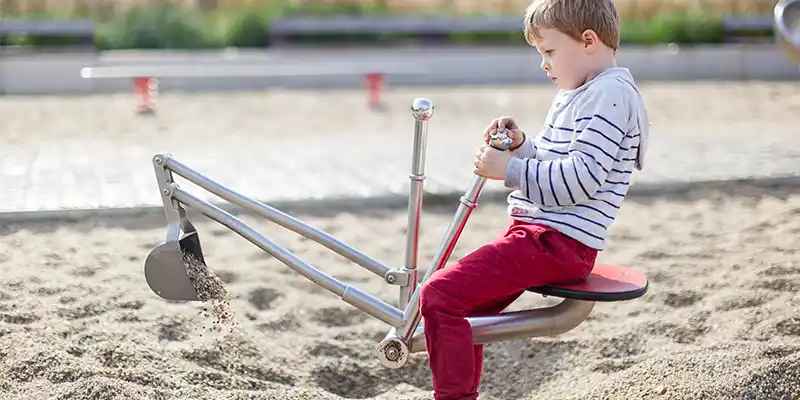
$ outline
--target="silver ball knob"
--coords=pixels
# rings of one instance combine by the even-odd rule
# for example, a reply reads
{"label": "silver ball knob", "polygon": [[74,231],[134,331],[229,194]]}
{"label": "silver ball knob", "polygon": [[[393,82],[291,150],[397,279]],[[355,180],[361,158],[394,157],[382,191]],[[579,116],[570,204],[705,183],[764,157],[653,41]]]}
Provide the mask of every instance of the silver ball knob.
{"label": "silver ball knob", "polygon": [[434,108],[433,104],[430,100],[423,98],[416,98],[413,102],[411,108],[412,114],[415,119],[420,121],[425,120],[429,120],[433,115]]}
{"label": "silver ball knob", "polygon": [[489,145],[494,148],[500,150],[508,150],[511,146],[514,140],[508,136],[508,130],[504,130],[499,132],[491,132],[489,135]]}

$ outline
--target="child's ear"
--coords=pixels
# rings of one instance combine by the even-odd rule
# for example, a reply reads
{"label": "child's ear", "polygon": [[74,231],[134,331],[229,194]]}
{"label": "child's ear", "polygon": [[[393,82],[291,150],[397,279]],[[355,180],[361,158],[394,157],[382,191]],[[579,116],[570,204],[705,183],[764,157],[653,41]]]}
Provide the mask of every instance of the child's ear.
{"label": "child's ear", "polygon": [[598,43],[599,39],[596,33],[592,29],[588,29],[583,32],[581,36],[585,49],[589,49],[594,48],[594,45]]}

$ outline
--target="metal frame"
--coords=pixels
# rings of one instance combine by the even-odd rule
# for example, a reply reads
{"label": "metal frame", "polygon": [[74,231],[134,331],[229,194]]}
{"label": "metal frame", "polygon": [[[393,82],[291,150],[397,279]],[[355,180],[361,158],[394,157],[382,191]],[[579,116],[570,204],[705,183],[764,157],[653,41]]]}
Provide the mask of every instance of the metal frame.
{"label": "metal frame", "polygon": [[[164,295],[171,278],[164,276],[161,268],[147,266],[151,257],[161,257],[165,248],[170,252],[180,252],[185,238],[198,235],[187,218],[184,206],[194,209],[230,229],[321,287],[340,297],[343,301],[392,327],[384,339],[377,345],[376,352],[381,365],[391,368],[399,368],[405,364],[409,354],[426,350],[423,328],[420,324],[418,273],[418,240],[425,174],[425,154],[429,121],[433,115],[433,105],[428,99],[416,98],[411,107],[414,120],[414,145],[408,209],[408,226],[404,267],[391,268],[326,233],[276,209],[231,190],[206,177],[165,153],[154,155],[153,161],[166,215],[167,225],[166,242],[149,254],[145,269],[147,282],[155,293],[171,300],[198,300],[190,296],[178,299]],[[331,250],[380,277],[388,284],[400,287],[397,306],[389,304],[352,285],[340,281],[305,262],[226,211],[183,190],[173,180],[173,172],[219,197],[325,246]],[[589,316],[595,302],[565,298],[554,306],[466,318],[472,327],[475,343],[486,343],[525,338],[557,335],[571,330],[579,325]],[[486,179],[475,175],[462,197],[453,219],[446,231],[440,248],[422,281],[428,279],[434,271],[444,267],[472,211],[476,206]],[[494,138],[490,144],[506,148],[510,141]],[[199,242],[195,240],[197,248],[191,251],[201,255]]]}

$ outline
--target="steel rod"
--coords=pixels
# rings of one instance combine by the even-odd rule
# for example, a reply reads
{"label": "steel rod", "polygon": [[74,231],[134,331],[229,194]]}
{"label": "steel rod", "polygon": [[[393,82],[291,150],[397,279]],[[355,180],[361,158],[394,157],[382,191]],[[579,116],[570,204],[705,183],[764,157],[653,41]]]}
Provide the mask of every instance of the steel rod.
{"label": "steel rod", "polygon": [[404,268],[409,275],[405,285],[400,286],[398,304],[399,308],[404,308],[408,303],[417,286],[418,270],[417,266],[420,222],[424,191],[425,169],[428,122],[433,117],[433,103],[423,97],[414,100],[411,107],[413,116],[415,120],[414,127],[414,134],[411,172],[409,176],[410,180],[407,227]]}
{"label": "steel rod", "polygon": [[[472,180],[460,202],[459,206],[451,223],[446,232],[437,254],[432,265],[426,272],[422,282],[427,280],[434,272],[444,267],[452,252],[473,210],[477,205],[478,198],[486,181],[486,178],[474,175]],[[408,342],[415,331],[422,317],[419,310],[419,290],[415,290],[411,298],[404,311],[404,318],[405,324],[400,328],[399,335],[404,341]]]}
{"label": "steel rod", "polygon": [[403,325],[403,314],[401,310],[351,285],[345,284],[302,260],[289,251],[264,236],[256,230],[229,213],[173,185],[173,197],[181,203],[198,211],[230,229],[277,259],[300,274],[319,286],[337,295],[345,302],[394,327]]}
{"label": "steel rod", "polygon": [[165,155],[165,166],[170,170],[221,198],[255,213],[273,222],[320,244],[375,274],[384,278],[390,268],[360,251],[328,234],[309,225],[300,220],[261,202],[254,200],[225,187],[201,174],[170,156]]}
{"label": "steel rod", "polygon": [[[493,315],[466,318],[471,325],[474,344],[480,344],[534,337],[555,336],[569,331],[577,327],[590,315],[595,303],[571,299],[565,299],[556,305],[548,307],[510,312]],[[419,327],[414,333],[408,345],[410,353],[426,351],[426,346],[423,327]]]}

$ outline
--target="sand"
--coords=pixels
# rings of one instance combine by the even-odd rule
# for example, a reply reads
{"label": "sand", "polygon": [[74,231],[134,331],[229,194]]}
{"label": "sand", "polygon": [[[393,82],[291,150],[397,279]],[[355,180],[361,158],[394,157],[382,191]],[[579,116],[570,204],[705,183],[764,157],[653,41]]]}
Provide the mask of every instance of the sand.
{"label": "sand", "polygon": [[[378,365],[373,349],[388,328],[321,289],[242,238],[206,218],[195,218],[207,263],[226,286],[235,320],[222,331],[207,303],[177,303],[161,300],[147,289],[141,267],[147,252],[164,237],[159,218],[95,219],[74,223],[3,226],[0,241],[0,387],[6,399],[430,399],[432,392],[426,354],[412,354],[407,365],[396,371]],[[635,267],[647,272],[652,287],[642,299],[618,303],[598,303],[588,321],[562,336],[488,344],[481,399],[800,399],[800,266],[797,237],[800,232],[800,190],[735,187],[727,190],[696,191],[686,195],[628,200],[610,234],[609,248],[599,260]],[[391,266],[402,264],[406,216],[404,210],[379,210],[360,214],[348,212],[331,215],[296,215]],[[242,216],[243,220],[311,264],[394,305],[398,290],[321,246],[258,218]],[[500,232],[506,224],[503,204],[484,203],[477,209],[452,257],[460,257]],[[427,268],[456,206],[452,205],[427,208],[422,220],[421,267]],[[528,292],[511,309],[541,306],[558,301]]]}

